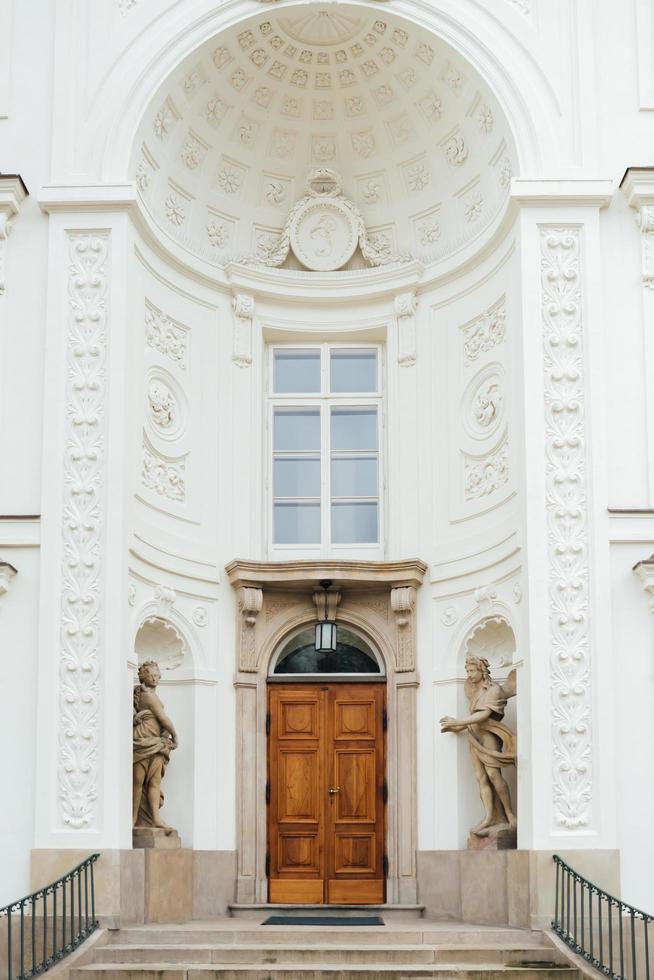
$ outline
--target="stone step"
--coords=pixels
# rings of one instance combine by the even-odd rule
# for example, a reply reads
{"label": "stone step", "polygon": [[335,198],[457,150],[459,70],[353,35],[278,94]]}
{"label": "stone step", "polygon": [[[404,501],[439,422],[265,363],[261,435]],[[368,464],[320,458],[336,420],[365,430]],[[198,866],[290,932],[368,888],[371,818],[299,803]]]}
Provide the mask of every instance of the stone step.
{"label": "stone step", "polygon": [[406,921],[421,920],[426,906],[419,904],[342,905],[310,904],[306,905],[255,903],[248,904],[240,903],[227,906],[231,917],[261,922],[270,915],[281,915],[293,917],[306,916],[318,916],[326,918],[356,917],[380,915],[385,922],[394,921]]}
{"label": "stone step", "polygon": [[370,944],[366,946],[350,945],[339,940],[339,944],[318,946],[297,942],[293,945],[265,943],[263,936],[259,936],[260,942],[255,944],[173,945],[109,945],[95,949],[94,962],[105,964],[139,963],[148,964],[159,962],[189,966],[194,964],[255,963],[306,963],[318,961],[322,963],[439,963],[476,965],[480,964],[521,965],[526,964],[561,965],[567,962],[556,949],[543,946],[450,946],[418,944]]}
{"label": "stone step", "polygon": [[382,961],[375,964],[349,964],[344,968],[342,964],[326,963],[268,964],[248,963],[225,965],[196,965],[187,969],[177,965],[163,962],[144,965],[139,963],[111,964],[100,964],[70,969],[70,980],[579,980],[579,970],[569,966],[530,966],[522,967],[491,964],[479,964],[473,967],[456,964],[428,964],[386,963]]}
{"label": "stone step", "polygon": [[293,945],[299,943],[306,945],[330,945],[334,942],[356,946],[382,943],[386,945],[407,944],[411,945],[472,946],[543,945],[542,933],[516,929],[479,926],[455,926],[444,923],[436,928],[430,925],[423,928],[395,929],[388,927],[299,927],[276,926],[241,928],[221,928],[192,924],[184,926],[157,926],[126,928],[109,932],[108,944],[137,946],[160,945],[205,945],[248,944]]}

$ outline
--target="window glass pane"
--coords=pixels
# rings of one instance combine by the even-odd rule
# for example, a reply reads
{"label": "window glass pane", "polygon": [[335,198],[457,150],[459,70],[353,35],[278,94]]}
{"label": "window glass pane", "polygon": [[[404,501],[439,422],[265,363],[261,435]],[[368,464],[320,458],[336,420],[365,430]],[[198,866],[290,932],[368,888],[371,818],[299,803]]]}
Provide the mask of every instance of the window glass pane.
{"label": "window glass pane", "polygon": [[320,544],[320,504],[303,504],[279,503],[274,505],[274,531],[276,544]]}
{"label": "window glass pane", "polygon": [[320,458],[308,458],[292,459],[276,459],[274,463],[274,497],[320,497]]}
{"label": "window glass pane", "polygon": [[315,651],[314,640],[314,629],[304,630],[288,642],[278,657],[274,671],[275,674],[318,673],[381,673],[379,664],[372,650],[363,639],[351,631],[339,625],[337,629],[337,651],[326,654],[319,654]]}
{"label": "window glass pane", "polygon": [[362,450],[377,451],[377,409],[347,409],[333,409],[331,416],[331,432],[332,450]]}
{"label": "window glass pane", "polygon": [[331,352],[330,375],[331,380],[330,387],[332,392],[367,393],[377,391],[377,350],[336,350]]}
{"label": "window glass pane", "polygon": [[376,497],[378,493],[377,468],[377,458],[350,457],[345,459],[332,459],[331,478],[332,496],[339,497]]}
{"label": "window glass pane", "polygon": [[378,539],[378,505],[374,503],[334,503],[331,508],[332,522],[332,543],[339,544],[376,543]]}
{"label": "window glass pane", "polygon": [[320,392],[321,388],[320,365],[320,350],[275,350],[274,355],[274,362],[273,381],[275,393],[309,393]]}
{"label": "window glass pane", "polygon": [[298,411],[277,409],[274,416],[274,451],[293,451],[297,450],[310,451],[320,451],[320,411],[310,409]]}

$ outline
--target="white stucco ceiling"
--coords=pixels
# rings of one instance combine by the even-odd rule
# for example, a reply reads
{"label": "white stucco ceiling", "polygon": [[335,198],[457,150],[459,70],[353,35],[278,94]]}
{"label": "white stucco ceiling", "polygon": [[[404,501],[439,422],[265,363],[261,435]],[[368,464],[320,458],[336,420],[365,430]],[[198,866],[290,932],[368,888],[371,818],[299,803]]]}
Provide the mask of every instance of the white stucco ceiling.
{"label": "white stucco ceiling", "polygon": [[441,40],[382,9],[375,13],[358,6],[314,4],[277,9],[262,6],[257,16],[210,41],[180,65],[153,100],[138,132],[133,169],[141,198],[158,227],[192,253],[221,265],[242,255],[263,255],[281,230],[291,207],[304,193],[307,174],[318,165],[335,169],[343,178],[344,192],[362,211],[373,240],[395,252],[406,251],[428,263],[448,256],[483,233],[505,205],[516,156],[509,128],[493,96],[476,71]]}

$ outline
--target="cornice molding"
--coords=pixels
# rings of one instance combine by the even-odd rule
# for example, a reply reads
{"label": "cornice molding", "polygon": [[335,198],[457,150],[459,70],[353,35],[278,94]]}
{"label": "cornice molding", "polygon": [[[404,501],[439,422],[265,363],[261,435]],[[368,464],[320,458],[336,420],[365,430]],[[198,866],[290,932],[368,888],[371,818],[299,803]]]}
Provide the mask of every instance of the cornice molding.
{"label": "cornice molding", "polygon": [[47,185],[42,188],[38,196],[38,203],[43,213],[63,213],[130,212],[137,202],[136,188],[133,183],[122,183],[120,184],[69,184]]}
{"label": "cornice molding", "polygon": [[511,202],[519,207],[592,207],[601,208],[609,206],[616,189],[614,180],[598,178],[532,179],[513,179],[511,191]]}
{"label": "cornice molding", "polygon": [[235,588],[276,588],[313,590],[321,580],[330,580],[334,589],[346,587],[349,591],[385,587],[395,588],[407,586],[420,587],[428,566],[418,559],[386,562],[331,559],[301,560],[282,562],[271,562],[235,559],[225,567],[231,584]]}

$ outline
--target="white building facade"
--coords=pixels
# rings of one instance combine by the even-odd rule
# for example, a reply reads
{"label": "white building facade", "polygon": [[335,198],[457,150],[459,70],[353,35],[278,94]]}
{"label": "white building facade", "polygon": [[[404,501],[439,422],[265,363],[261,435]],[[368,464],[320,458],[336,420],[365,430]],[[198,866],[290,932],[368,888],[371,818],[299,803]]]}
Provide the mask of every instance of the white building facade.
{"label": "white building facade", "polygon": [[[129,905],[149,871],[131,845],[131,716],[135,667],[153,656],[162,668],[161,694],[181,740],[166,775],[164,817],[179,830],[191,880],[193,916],[270,900],[268,682],[287,644],[317,621],[321,582],[331,581],[337,628],[369,649],[386,681],[384,902],[426,906],[434,915],[542,925],[550,919],[552,853],[641,908],[654,909],[653,783],[644,762],[654,741],[653,631],[654,552],[654,168],[650,168],[654,109],[654,13],[648,1],[573,0],[276,0],[47,0],[4,3],[0,79],[0,450],[0,618],[7,802],[0,815],[3,904],[98,850],[106,862],[101,911],[125,922],[142,914]],[[518,735],[518,764],[510,779],[518,816],[517,851],[475,853],[466,844],[481,807],[465,740],[439,734],[439,717],[465,713],[464,662],[470,652],[486,657],[498,678],[517,668],[518,692],[507,719]],[[469,894],[471,880],[487,883],[482,911]]]}

